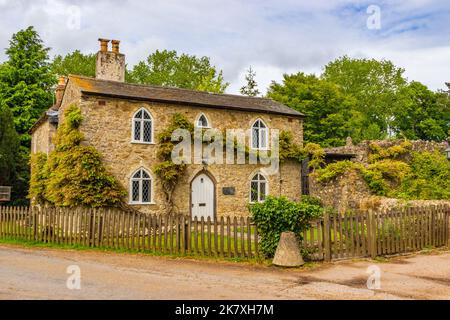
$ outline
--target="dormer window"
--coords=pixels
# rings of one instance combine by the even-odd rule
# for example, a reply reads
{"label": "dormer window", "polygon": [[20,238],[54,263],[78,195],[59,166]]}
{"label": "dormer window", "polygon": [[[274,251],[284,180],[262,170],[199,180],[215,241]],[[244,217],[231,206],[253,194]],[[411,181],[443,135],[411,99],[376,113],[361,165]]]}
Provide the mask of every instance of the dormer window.
{"label": "dormer window", "polygon": [[197,128],[211,128],[210,123],[208,119],[205,114],[201,113],[199,117],[197,117],[196,124],[195,122]]}
{"label": "dormer window", "polygon": [[153,143],[153,119],[150,113],[146,109],[142,108],[135,113],[133,117],[132,126],[132,142],[136,143],[140,143],[149,144]]}

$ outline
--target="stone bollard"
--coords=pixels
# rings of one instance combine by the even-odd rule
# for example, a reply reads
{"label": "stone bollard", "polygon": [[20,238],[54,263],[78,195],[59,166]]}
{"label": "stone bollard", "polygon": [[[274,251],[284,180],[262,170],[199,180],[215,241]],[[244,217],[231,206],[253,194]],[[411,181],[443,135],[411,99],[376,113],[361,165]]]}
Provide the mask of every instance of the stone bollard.
{"label": "stone bollard", "polygon": [[294,232],[282,232],[279,243],[272,263],[277,266],[290,267],[295,267],[302,266],[304,263],[300,250],[297,238]]}

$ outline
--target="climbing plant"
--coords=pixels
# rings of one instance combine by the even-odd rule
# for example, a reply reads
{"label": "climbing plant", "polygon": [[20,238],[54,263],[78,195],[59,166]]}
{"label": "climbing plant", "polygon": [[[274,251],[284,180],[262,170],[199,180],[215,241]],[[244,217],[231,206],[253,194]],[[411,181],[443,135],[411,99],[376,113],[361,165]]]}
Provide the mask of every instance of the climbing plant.
{"label": "climbing plant", "polygon": [[[438,151],[432,152],[411,152],[411,142],[405,141],[400,144],[387,148],[383,148],[375,143],[370,144],[371,152],[369,156],[369,164],[365,166],[363,164],[346,160],[332,163],[322,168],[317,169],[313,174],[320,183],[327,183],[340,176],[347,173],[351,170],[357,171],[364,180],[371,191],[375,194],[381,196],[386,196],[407,199],[450,199],[450,190],[448,187],[448,181],[450,181],[450,162],[446,160],[445,156]],[[401,157],[407,155],[407,157]]]}
{"label": "climbing plant", "polygon": [[94,147],[82,145],[83,135],[79,129],[83,120],[80,109],[74,105],[67,108],[64,113],[64,120],[58,129],[54,138],[55,149],[47,156],[41,153],[33,155],[31,162],[32,172],[29,196],[38,204],[49,204],[62,207],[75,207],[79,206],[96,207],[113,207],[122,206],[126,192],[120,184],[106,169],[103,164],[101,155]]}
{"label": "climbing plant", "polygon": [[178,141],[172,141],[172,133],[178,129],[184,129],[189,131],[192,135],[194,128],[190,121],[181,114],[177,113],[173,115],[169,125],[158,136],[158,150],[157,154],[160,161],[153,168],[153,170],[160,180],[165,196],[165,200],[166,210],[168,214],[173,213],[174,208],[173,197],[173,193],[179,180],[183,175],[186,169],[186,164],[183,163],[179,164],[174,164],[172,157],[172,152],[177,142]]}

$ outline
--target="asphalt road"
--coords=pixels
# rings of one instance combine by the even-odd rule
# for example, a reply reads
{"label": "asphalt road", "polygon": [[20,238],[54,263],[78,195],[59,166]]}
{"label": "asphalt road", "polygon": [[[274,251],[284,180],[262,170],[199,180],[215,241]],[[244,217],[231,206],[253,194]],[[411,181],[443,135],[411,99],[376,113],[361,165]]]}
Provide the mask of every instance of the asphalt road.
{"label": "asphalt road", "polygon": [[[282,269],[238,263],[199,261],[127,254],[105,253],[94,251],[79,251],[44,249],[32,249],[13,246],[0,245],[0,299],[255,299],[261,300],[268,299],[450,299],[450,252],[439,252],[391,259],[387,262],[377,263],[367,260],[338,262],[320,265],[310,269]],[[368,267],[372,272],[380,270],[380,288],[371,290],[367,289]],[[69,281],[70,290],[67,285],[70,276],[67,272],[69,266],[80,271],[80,289],[74,289],[78,281]],[[76,272],[69,280],[76,280]]]}

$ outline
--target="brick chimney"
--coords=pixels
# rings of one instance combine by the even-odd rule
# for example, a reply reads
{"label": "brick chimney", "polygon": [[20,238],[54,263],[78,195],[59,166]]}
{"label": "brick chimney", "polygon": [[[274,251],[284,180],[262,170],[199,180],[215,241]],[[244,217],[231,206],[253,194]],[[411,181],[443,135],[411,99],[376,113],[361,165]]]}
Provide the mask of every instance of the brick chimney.
{"label": "brick chimney", "polygon": [[56,87],[55,94],[55,104],[59,109],[60,104],[61,104],[66,86],[66,77],[63,76],[59,78],[58,86]]}
{"label": "brick chimney", "polygon": [[[100,45],[100,50],[97,54],[96,65],[96,79],[124,82],[125,80],[125,55],[120,53],[120,41],[117,40],[99,39]],[[112,42],[112,51],[108,51],[109,42]]]}

